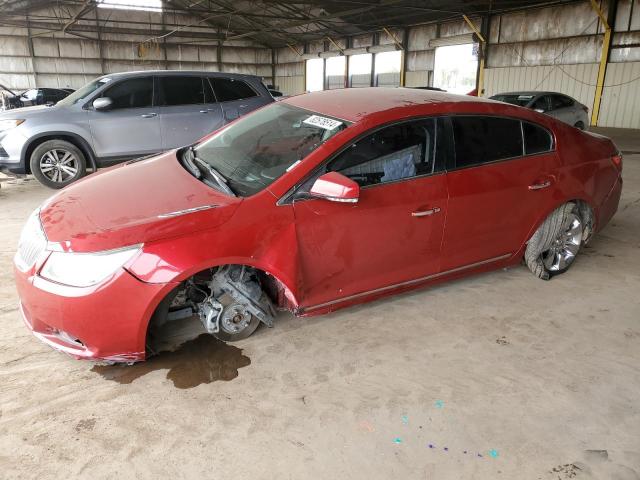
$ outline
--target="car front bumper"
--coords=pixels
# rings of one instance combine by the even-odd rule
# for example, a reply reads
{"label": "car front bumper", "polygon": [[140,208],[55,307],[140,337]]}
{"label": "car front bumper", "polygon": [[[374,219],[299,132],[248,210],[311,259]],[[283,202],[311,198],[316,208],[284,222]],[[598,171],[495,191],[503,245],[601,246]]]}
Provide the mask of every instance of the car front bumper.
{"label": "car front bumper", "polygon": [[77,358],[109,362],[134,362],[145,360],[145,345],[147,325],[157,305],[167,292],[173,288],[174,284],[153,284],[141,282],[122,268],[107,281],[94,287],[84,288],[71,287],[51,282],[30,271],[25,273],[14,267],[17,290],[20,298],[20,310],[26,325],[36,337],[53,348]]}
{"label": "car front bumper", "polygon": [[22,159],[22,153],[28,139],[22,134],[18,127],[0,133],[0,171],[4,173],[23,174],[27,172],[26,166]]}

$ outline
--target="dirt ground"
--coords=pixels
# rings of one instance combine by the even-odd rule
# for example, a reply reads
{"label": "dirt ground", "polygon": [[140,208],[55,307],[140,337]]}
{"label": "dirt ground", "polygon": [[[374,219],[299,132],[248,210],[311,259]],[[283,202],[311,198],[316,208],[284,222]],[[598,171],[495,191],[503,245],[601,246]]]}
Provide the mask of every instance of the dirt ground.
{"label": "dirt ground", "polygon": [[178,351],[132,367],[101,367],[66,357],[37,342],[27,331],[18,315],[11,265],[21,226],[30,212],[52,192],[31,181],[2,181],[0,200],[0,479],[106,478],[111,479],[181,478],[216,479],[618,479],[640,479],[640,133],[625,132],[618,140],[629,153],[625,158],[623,199],[614,221],[581,253],[571,271],[548,282],[536,279],[523,266],[476,276],[311,319],[280,315],[274,329],[264,329],[232,347],[200,337]]}

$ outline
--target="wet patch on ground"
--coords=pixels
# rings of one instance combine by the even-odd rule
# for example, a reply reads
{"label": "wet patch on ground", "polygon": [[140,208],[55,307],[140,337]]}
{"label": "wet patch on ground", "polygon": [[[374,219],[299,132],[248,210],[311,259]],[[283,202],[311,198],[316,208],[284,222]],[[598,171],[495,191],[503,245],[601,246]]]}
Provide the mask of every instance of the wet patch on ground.
{"label": "wet patch on ground", "polygon": [[162,352],[146,361],[129,366],[125,365],[95,366],[90,370],[101,375],[107,380],[114,381],[123,384],[130,384],[135,380],[151,372],[159,370],[168,370],[166,378],[172,381],[176,388],[185,389],[218,381],[230,381],[237,377],[239,369],[251,364],[250,358],[242,354],[242,350],[236,347],[220,341],[208,334],[204,334],[184,343],[174,351]]}

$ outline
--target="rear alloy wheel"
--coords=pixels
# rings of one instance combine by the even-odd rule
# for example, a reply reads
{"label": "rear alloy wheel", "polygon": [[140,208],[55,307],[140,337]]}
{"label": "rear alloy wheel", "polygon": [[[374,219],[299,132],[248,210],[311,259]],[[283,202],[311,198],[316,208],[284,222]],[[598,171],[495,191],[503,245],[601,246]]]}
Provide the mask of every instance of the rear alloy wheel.
{"label": "rear alloy wheel", "polygon": [[540,278],[547,280],[553,276],[564,272],[572,265],[581,247],[584,236],[584,224],[577,205],[571,202],[561,206],[550,215],[537,230],[528,243],[525,253],[525,261],[532,272]]}
{"label": "rear alloy wheel", "polygon": [[86,161],[82,152],[74,145],[68,142],[61,140],[49,140],[36,147],[31,156],[30,163],[31,171],[38,181],[49,188],[60,189],[84,176],[86,172]]}

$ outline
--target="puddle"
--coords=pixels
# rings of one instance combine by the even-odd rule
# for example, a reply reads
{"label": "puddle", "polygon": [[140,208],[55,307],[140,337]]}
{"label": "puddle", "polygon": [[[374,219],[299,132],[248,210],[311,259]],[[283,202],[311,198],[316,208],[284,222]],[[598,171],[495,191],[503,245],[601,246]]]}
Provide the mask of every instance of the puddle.
{"label": "puddle", "polygon": [[242,350],[236,347],[220,341],[208,334],[203,334],[192,340],[185,342],[177,350],[162,352],[146,361],[129,366],[125,365],[95,366],[90,370],[101,375],[107,380],[114,381],[123,384],[130,384],[135,380],[153,371],[168,369],[166,378],[172,381],[175,387],[181,389],[188,389],[203,384],[207,384],[217,381],[230,381],[237,377],[239,369],[251,364],[250,358],[242,354]]}

